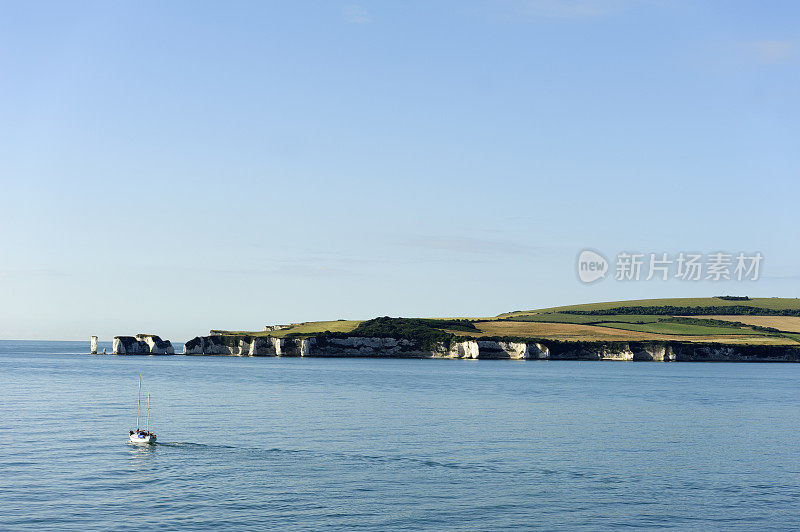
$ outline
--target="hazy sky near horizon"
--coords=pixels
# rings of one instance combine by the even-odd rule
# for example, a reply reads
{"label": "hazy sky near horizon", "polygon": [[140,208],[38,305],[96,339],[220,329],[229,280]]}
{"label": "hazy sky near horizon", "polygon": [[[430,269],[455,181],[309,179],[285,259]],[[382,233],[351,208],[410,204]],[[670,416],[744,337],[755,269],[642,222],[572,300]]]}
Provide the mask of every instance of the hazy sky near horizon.
{"label": "hazy sky near horizon", "polygon": [[[800,212],[800,2],[616,0],[463,0],[434,2],[2,2],[0,20],[0,339],[73,339],[150,331],[178,341],[218,328],[253,330],[270,323],[378,316],[485,316],[513,310],[604,300],[732,294],[800,297]],[[603,281],[586,286],[576,278],[576,257],[584,247],[599,250],[611,260],[620,252],[762,252],[762,278],[755,282]]]}

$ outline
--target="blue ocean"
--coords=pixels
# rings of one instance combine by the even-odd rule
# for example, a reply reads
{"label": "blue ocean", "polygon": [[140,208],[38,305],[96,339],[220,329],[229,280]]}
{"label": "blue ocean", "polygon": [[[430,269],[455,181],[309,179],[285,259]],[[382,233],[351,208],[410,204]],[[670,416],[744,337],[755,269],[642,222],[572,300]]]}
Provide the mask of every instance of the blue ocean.
{"label": "blue ocean", "polygon": [[[3,428],[0,432],[0,529],[5,530],[391,530],[492,530],[537,529],[592,530],[614,528],[780,530],[800,527],[800,364],[338,359],[109,356],[88,356],[88,342],[4,342],[0,342],[0,379]],[[129,429],[135,428],[138,375],[151,398],[150,425],[160,444],[140,448],[126,443]]]}

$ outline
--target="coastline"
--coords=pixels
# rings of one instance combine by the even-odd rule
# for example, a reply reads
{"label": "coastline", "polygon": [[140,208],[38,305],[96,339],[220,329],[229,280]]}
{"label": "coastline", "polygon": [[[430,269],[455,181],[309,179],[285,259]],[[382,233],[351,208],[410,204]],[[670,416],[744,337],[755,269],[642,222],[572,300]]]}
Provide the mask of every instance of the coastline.
{"label": "coastline", "polygon": [[632,361],[677,362],[800,362],[800,346],[782,345],[739,345],[707,342],[647,341],[559,341],[539,339],[459,339],[430,342],[415,339],[384,337],[363,337],[331,334],[291,338],[229,334],[197,337],[184,343],[183,353],[175,353],[169,341],[159,339],[138,340],[135,349],[130,348],[133,337],[115,337],[115,347],[124,345],[120,338],[129,341],[126,349],[114,349],[114,355],[163,355],[261,357],[377,358],[412,359],[527,360]]}

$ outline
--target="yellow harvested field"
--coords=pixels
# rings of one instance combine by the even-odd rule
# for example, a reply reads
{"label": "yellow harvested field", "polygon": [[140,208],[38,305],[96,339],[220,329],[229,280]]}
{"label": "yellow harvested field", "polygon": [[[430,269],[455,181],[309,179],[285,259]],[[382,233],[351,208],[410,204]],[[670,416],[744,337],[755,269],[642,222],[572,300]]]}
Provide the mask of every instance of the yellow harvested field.
{"label": "yellow harvested field", "polygon": [[480,322],[475,324],[481,332],[475,336],[526,336],[557,339],[592,340],[650,339],[657,335],[648,333],[615,329],[590,325],[555,323],[524,322],[492,321],[490,322]]}
{"label": "yellow harvested field", "polygon": [[591,325],[556,323],[494,321],[474,323],[480,332],[466,333],[462,331],[450,331],[457,335],[468,336],[509,336],[532,337],[546,339],[584,341],[605,341],[670,340],[692,342],[715,342],[741,344],[774,344],[783,345],[796,343],[789,339],[760,336],[733,335],[703,336],[672,335],[623,330]]}
{"label": "yellow harvested field", "polygon": [[720,315],[706,315],[704,316],[691,316],[695,318],[714,319],[726,321],[739,322],[751,325],[776,328],[782,331],[793,332],[800,332],[800,317],[788,316],[754,316],[744,315],[740,316]]}

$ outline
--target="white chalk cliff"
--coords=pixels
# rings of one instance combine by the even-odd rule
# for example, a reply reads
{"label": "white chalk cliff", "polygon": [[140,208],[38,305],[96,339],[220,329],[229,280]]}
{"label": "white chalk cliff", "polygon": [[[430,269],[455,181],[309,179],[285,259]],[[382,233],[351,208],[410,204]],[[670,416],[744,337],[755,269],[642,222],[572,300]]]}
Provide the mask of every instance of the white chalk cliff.
{"label": "white chalk cliff", "polygon": [[230,335],[212,335],[193,338],[184,344],[184,353],[199,355],[252,356],[354,357],[403,358],[509,359],[530,360],[601,360],[636,361],[744,361],[755,360],[800,361],[800,349],[788,346],[735,346],[670,342],[609,342],[504,341],[483,339],[454,341],[448,344],[441,342],[425,347],[413,340],[382,337],[332,336],[322,335],[303,338],[279,338]]}

